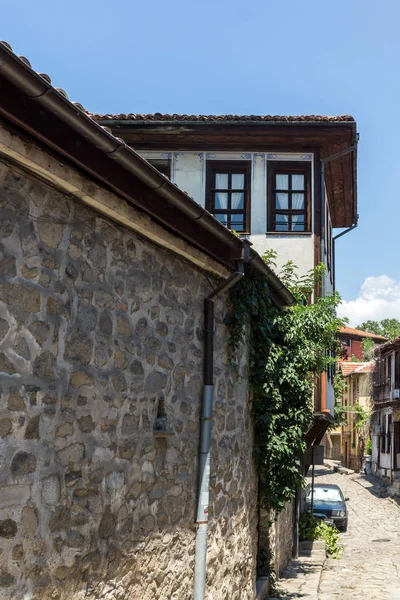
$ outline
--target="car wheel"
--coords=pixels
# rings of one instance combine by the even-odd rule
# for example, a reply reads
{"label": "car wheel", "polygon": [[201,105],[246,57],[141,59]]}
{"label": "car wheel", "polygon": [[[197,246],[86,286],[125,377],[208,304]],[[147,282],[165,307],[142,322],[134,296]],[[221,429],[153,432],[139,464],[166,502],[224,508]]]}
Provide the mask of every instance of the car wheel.
{"label": "car wheel", "polygon": [[347,530],[348,524],[347,522],[338,529],[342,532],[346,532]]}

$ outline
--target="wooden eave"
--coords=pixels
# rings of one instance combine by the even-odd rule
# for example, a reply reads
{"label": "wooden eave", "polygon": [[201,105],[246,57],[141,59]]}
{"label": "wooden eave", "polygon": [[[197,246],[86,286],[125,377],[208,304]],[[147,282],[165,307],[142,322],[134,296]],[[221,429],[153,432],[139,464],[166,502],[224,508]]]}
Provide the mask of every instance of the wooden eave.
{"label": "wooden eave", "polygon": [[[137,150],[206,151],[235,151],[248,152],[252,151],[269,152],[279,151],[286,152],[319,152],[322,159],[342,151],[356,143],[356,122],[334,122],[312,123],[294,122],[290,123],[230,122],[209,123],[197,122],[166,122],[122,120],[118,121],[106,120],[99,123],[112,129],[115,135]],[[333,227],[338,228],[350,227],[357,222],[356,157],[352,152],[327,164],[325,170],[327,191]]]}

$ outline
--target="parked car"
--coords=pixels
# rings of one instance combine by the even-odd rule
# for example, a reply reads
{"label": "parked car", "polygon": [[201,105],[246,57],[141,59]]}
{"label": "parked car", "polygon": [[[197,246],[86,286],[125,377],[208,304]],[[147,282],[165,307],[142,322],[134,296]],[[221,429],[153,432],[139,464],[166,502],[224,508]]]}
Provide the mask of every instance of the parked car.
{"label": "parked car", "polygon": [[[332,484],[319,484],[314,484],[313,510],[313,514],[318,517],[332,521],[337,528],[342,531],[346,531],[348,523],[348,512],[346,502],[350,498],[345,498],[339,486]],[[311,502],[312,490],[310,484],[306,490],[306,509],[311,512]]]}

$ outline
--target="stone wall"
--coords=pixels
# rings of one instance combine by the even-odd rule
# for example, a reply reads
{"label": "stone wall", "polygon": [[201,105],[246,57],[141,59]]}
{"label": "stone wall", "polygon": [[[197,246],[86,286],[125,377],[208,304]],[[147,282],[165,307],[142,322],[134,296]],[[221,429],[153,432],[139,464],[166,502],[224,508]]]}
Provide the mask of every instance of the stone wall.
{"label": "stone wall", "polygon": [[341,432],[325,433],[321,443],[324,447],[324,458],[341,461]]}
{"label": "stone wall", "polygon": [[260,509],[259,522],[259,552],[258,573],[259,577],[263,577],[267,576],[271,566],[279,577],[292,558],[293,553],[294,535],[294,499],[286,504],[284,508],[278,515],[276,519],[273,513],[264,509]]}
{"label": "stone wall", "polygon": [[[211,292],[210,281],[199,269],[127,229],[112,224],[79,202],[0,162],[0,374],[1,398],[0,429],[1,443],[0,492],[0,597],[31,600],[157,599],[182,600],[191,598],[193,585],[196,492],[203,349],[202,345],[203,297]],[[257,528],[257,481],[252,462],[252,432],[246,380],[246,349],[242,347],[238,378],[229,365],[223,316],[227,301],[225,297],[216,302],[215,419],[213,432],[208,579],[208,597],[214,600],[254,598]],[[175,434],[170,439],[156,439],[152,433],[156,418],[166,415],[168,428]]]}
{"label": "stone wall", "polygon": [[294,537],[294,500],[285,504],[285,508],[280,513],[277,520],[271,527],[271,536],[272,546],[274,550],[274,564],[276,573],[280,575],[289,562],[292,558]]}

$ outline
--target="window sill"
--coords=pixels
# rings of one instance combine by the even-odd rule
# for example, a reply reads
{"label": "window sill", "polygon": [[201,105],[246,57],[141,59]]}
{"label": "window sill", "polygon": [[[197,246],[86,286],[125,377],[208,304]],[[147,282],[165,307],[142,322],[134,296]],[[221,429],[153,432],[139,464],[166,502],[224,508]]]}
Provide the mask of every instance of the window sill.
{"label": "window sill", "polygon": [[269,231],[264,234],[267,236],[300,236],[302,237],[307,236],[311,236],[313,232],[301,232],[281,231]]}

